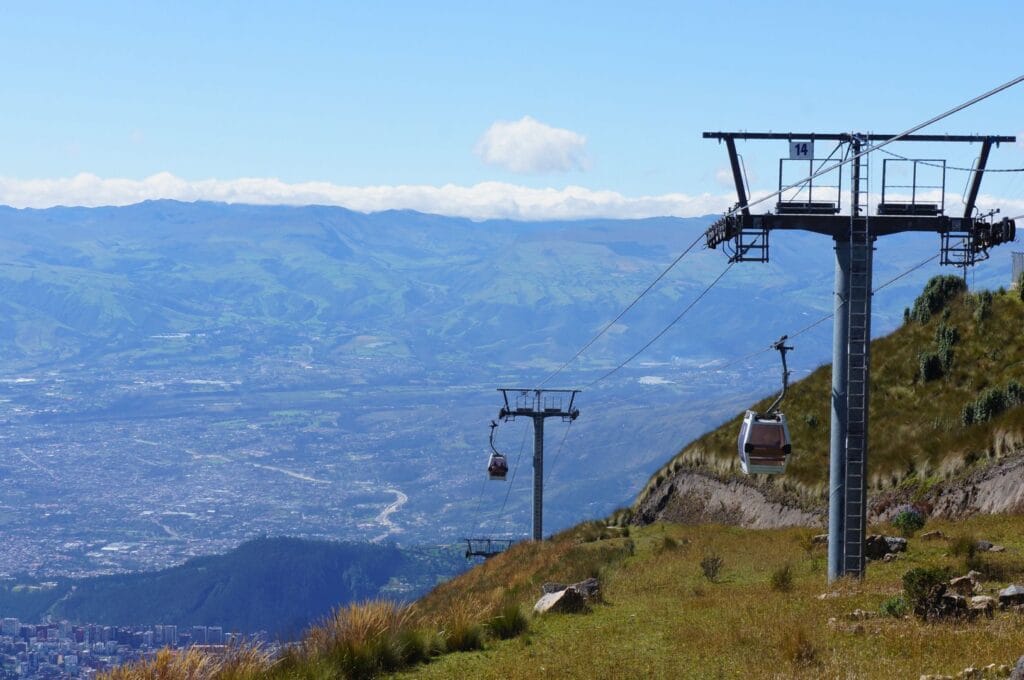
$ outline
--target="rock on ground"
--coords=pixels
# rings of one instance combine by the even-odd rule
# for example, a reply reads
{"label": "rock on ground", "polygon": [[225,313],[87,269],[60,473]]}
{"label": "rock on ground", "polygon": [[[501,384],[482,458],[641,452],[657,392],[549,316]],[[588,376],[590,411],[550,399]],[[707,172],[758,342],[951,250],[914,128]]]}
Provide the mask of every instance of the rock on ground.
{"label": "rock on ground", "polygon": [[588,603],[600,598],[600,584],[597,578],[588,578],[583,581],[569,585],[548,582],[542,585],[543,594],[534,607],[534,613],[541,614],[550,612],[563,613],[574,613],[585,611]]}
{"label": "rock on ground", "polygon": [[899,537],[894,537],[879,535],[868,535],[865,541],[865,555],[867,559],[874,560],[883,559],[887,554],[894,553],[905,552],[907,549],[907,539]]}
{"label": "rock on ground", "polygon": [[576,613],[584,611],[586,607],[586,600],[579,592],[571,588],[543,595],[537,602],[534,607],[534,612],[538,614],[553,613]]}
{"label": "rock on ground", "polygon": [[1024,604],[1024,587],[1014,584],[1009,586],[998,593],[999,604],[1001,608],[1005,608],[1009,606]]}

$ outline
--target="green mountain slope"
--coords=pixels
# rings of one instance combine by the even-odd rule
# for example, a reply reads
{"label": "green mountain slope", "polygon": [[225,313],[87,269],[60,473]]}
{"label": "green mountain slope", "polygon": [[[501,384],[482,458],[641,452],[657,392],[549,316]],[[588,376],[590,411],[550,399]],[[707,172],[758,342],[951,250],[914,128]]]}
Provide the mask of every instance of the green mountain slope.
{"label": "green mountain slope", "polygon": [[[1017,292],[959,294],[954,284],[953,296],[928,314],[916,310],[899,330],[872,342],[872,361],[869,444],[870,493],[897,491],[922,494],[940,483],[953,481],[981,463],[1017,452],[1024,442],[1024,394],[1019,383],[1024,382],[1024,306]],[[737,479],[754,484],[773,497],[807,507],[820,507],[827,501],[831,376],[831,367],[826,364],[791,386],[782,409],[788,417],[794,452],[784,476],[745,476],[740,472],[735,443],[743,412],[720,427],[691,442],[654,474],[638,500],[638,506],[660,486],[680,474],[699,471],[724,480]],[[932,281],[913,309],[924,309],[940,282],[957,281],[939,277]],[[1003,405],[997,414],[981,403],[982,418],[973,418],[980,400]],[[922,365],[931,360],[940,375],[924,375]],[[771,396],[751,408],[767,409]]]}
{"label": "green mountain slope", "polygon": [[180,566],[158,571],[61,581],[47,588],[8,586],[0,588],[0,612],[34,622],[48,614],[76,622],[110,625],[221,625],[228,631],[250,632],[267,631],[273,635],[294,638],[340,605],[380,597],[399,599],[417,594],[432,584],[415,582],[418,573],[454,572],[452,565],[427,564],[429,557],[386,546],[281,538],[265,538],[248,541],[229,553],[192,559]]}

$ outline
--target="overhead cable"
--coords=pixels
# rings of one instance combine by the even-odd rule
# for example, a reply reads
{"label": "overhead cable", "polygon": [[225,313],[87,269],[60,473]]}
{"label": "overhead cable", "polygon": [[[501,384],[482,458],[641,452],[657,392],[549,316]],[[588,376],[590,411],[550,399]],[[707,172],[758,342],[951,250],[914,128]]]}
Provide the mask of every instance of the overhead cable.
{"label": "overhead cable", "polygon": [[679,255],[640,293],[623,309],[571,357],[536,386],[542,387],[567,367],[588,349],[631,309],[687,255],[701,240],[704,236],[703,232]]}
{"label": "overhead cable", "polygon": [[[938,258],[938,253],[918,263],[872,290],[873,295]],[[773,344],[751,353],[715,369],[717,371],[724,371],[733,366],[744,362],[759,355],[774,349]],[[823,316],[797,331],[789,334],[788,338],[793,339],[809,331],[835,316],[835,311]],[[838,305],[841,310],[846,304],[846,300]]]}
{"label": "overhead cable", "polygon": [[652,345],[685,316],[725,275],[735,263],[728,264],[722,272],[665,327],[643,346],[614,368],[608,371],[596,379],[586,385],[587,390],[617,372],[628,364]]}

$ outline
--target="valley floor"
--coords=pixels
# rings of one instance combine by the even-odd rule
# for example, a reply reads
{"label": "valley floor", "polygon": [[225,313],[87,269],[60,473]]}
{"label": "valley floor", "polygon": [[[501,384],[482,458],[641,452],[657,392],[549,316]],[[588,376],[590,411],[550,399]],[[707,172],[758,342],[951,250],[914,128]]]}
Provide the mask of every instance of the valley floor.
{"label": "valley floor", "polygon": [[[922,623],[912,617],[894,618],[879,614],[881,603],[901,593],[901,576],[917,566],[949,566],[955,576],[968,571],[963,558],[953,555],[953,541],[910,538],[908,551],[891,563],[871,562],[865,579],[826,586],[825,547],[813,545],[807,529],[749,530],[730,527],[658,524],[633,530],[629,537],[594,541],[591,545],[632,544],[632,555],[598,568],[605,601],[587,614],[532,617],[529,631],[516,639],[489,642],[483,651],[449,654],[395,677],[443,678],[917,678],[923,674],[957,674],[967,667],[1014,663],[1024,652],[1024,614],[996,611],[994,618],[955,623]],[[1024,516],[978,516],[962,522],[929,522],[924,531],[939,530],[948,537],[984,539],[1007,547],[1003,553],[984,553],[971,564],[984,573],[985,595],[1024,579]],[[701,561],[712,554],[722,558],[721,573],[715,583],[704,577]],[[792,569],[792,590],[784,592],[772,587],[773,575],[788,563]],[[864,621],[848,617],[857,608],[871,613]]]}

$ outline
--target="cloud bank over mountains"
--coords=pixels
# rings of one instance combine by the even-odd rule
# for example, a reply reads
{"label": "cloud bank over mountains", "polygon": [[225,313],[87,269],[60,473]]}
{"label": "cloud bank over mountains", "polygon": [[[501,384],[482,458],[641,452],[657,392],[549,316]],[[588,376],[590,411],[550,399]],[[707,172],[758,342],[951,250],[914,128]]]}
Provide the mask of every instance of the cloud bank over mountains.
{"label": "cloud bank over mountains", "polygon": [[[561,188],[536,188],[502,182],[483,182],[468,186],[449,184],[440,186],[420,185],[349,186],[323,182],[290,183],[274,178],[255,178],[187,180],[165,172],[142,179],[104,178],[86,172],[69,178],[23,180],[0,177],[0,204],[21,208],[43,208],[57,206],[119,206],[157,199],[274,205],[332,205],[363,212],[409,209],[429,213],[480,220],[489,219],[546,220],[597,218],[641,218],[667,216],[690,217],[723,212],[735,203],[733,192],[693,194],[676,193],[642,196],[628,196],[612,190],[598,190],[572,185]],[[1002,200],[987,194],[978,198],[981,205],[1003,208],[1004,214],[1013,215],[1024,213],[1024,200]],[[769,192],[755,191],[753,198],[760,198]],[[775,202],[770,200],[762,205],[766,209]]]}
{"label": "cloud bank over mountains", "polygon": [[273,178],[257,178],[186,180],[169,173],[159,173],[143,179],[103,178],[86,172],[69,178],[24,180],[0,177],[0,203],[20,208],[29,207],[126,205],[154,199],[172,199],[184,201],[216,201],[230,203],[339,206],[364,212],[404,209],[480,220],[498,218],[531,220],[598,218],[637,218],[661,216],[698,216],[722,211],[736,199],[728,195],[670,193],[650,196],[627,196],[615,191],[569,186],[562,188],[534,188],[502,182],[483,182],[469,186],[448,185],[414,185],[348,186],[324,182],[289,183]]}

